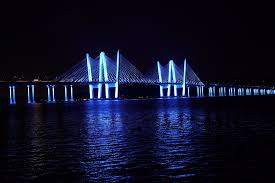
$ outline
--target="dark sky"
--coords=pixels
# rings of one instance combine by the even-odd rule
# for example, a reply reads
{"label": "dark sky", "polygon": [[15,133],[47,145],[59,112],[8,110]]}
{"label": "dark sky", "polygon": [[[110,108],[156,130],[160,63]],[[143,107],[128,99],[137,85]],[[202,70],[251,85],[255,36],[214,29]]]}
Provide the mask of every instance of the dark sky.
{"label": "dark sky", "polygon": [[0,43],[1,47],[0,52],[1,65],[0,70],[0,77],[23,73],[27,77],[39,75],[44,76],[54,76],[59,74],[82,59],[88,51],[94,58],[101,51],[105,51],[107,55],[114,55],[117,49],[121,50],[122,54],[138,67],[144,69],[158,61],[164,64],[172,59],[178,64],[182,64],[185,57],[202,80],[219,81],[225,81],[237,79],[246,80],[274,80],[275,76],[274,68],[275,40],[275,12],[272,4],[261,1],[256,2],[250,1],[245,2],[221,1],[152,1],[148,0],[130,1],[106,1],[102,0],[94,1],[43,1],[11,1],[1,4],[0,12],[1,16]]}

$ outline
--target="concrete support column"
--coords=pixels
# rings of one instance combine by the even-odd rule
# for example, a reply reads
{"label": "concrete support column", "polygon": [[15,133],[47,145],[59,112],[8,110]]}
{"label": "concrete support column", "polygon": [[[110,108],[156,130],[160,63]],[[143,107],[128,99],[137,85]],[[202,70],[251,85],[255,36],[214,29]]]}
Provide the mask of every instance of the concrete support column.
{"label": "concrete support column", "polygon": [[163,86],[160,85],[160,97],[163,97]]}
{"label": "concrete support column", "polygon": [[50,87],[51,86],[47,85],[47,90],[48,102],[51,102],[51,96],[50,91]]}
{"label": "concrete support column", "polygon": [[93,85],[91,84],[89,84],[89,98],[92,99],[93,99],[94,96],[93,91]]}
{"label": "concrete support column", "polygon": [[98,85],[98,99],[101,99],[102,93],[102,84],[100,82]]}
{"label": "concrete support column", "polygon": [[9,86],[9,94],[10,100],[10,104],[13,104],[12,91],[12,86]]}
{"label": "concrete support column", "polygon": [[215,85],[213,88],[213,96],[217,96],[215,94]]}
{"label": "concrete support column", "polygon": [[174,88],[174,96],[177,96],[177,85],[175,83]]}
{"label": "concrete support column", "polygon": [[69,100],[74,101],[73,91],[73,87],[74,86],[70,85],[70,93],[71,99]]}
{"label": "concrete support column", "polygon": [[105,98],[108,99],[109,99],[109,84],[105,84]]}
{"label": "concrete support column", "polygon": [[16,101],[16,95],[15,86],[13,86],[13,102],[15,105]]}
{"label": "concrete support column", "polygon": [[67,103],[68,100],[67,91],[67,85],[64,85],[64,99]]}
{"label": "concrete support column", "polygon": [[28,99],[28,103],[31,103],[30,92],[30,87],[31,86],[27,85],[27,89]]}
{"label": "concrete support column", "polygon": [[32,85],[32,102],[35,103],[35,94],[34,85]]}
{"label": "concrete support column", "polygon": [[167,97],[170,97],[171,89],[171,84],[168,84],[167,95]]}
{"label": "concrete support column", "polygon": [[55,98],[55,87],[56,86],[52,85],[52,101],[55,102],[56,101]]}

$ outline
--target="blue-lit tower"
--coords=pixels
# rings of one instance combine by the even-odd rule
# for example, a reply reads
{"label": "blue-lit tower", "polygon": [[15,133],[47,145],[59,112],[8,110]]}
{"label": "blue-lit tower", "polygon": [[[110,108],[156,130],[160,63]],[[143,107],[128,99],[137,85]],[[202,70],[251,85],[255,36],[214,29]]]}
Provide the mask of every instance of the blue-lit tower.
{"label": "blue-lit tower", "polygon": [[[91,62],[90,57],[88,53],[86,53],[87,70],[88,74],[88,81],[91,82],[92,82],[92,77]],[[89,84],[89,98],[92,99],[93,99],[93,85],[91,84]]]}

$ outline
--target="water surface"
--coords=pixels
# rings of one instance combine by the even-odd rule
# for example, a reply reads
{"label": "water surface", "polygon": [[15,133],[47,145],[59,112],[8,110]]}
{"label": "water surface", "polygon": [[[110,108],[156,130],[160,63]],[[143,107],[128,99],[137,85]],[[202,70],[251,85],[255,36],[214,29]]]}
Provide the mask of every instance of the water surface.
{"label": "water surface", "polygon": [[257,96],[253,97],[201,98],[169,99],[92,101],[84,102],[46,104],[18,104],[13,106],[1,105],[0,140],[0,182],[37,182],[41,181],[64,182],[92,182],[129,181],[149,182],[154,181],[215,182],[265,182],[268,178],[274,180],[275,164],[275,116],[274,107],[275,97]]}

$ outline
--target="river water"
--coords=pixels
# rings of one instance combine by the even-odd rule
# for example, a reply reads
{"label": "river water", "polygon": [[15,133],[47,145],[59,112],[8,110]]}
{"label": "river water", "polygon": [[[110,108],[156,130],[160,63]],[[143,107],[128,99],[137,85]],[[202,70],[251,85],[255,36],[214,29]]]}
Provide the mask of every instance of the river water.
{"label": "river water", "polygon": [[275,112],[274,108],[275,97],[269,96],[244,97],[161,99],[135,100],[110,100],[47,104],[19,104],[11,106],[1,105],[0,140],[0,182],[109,182],[113,181],[144,182],[160,181],[165,182],[265,182],[269,179],[275,180]]}

